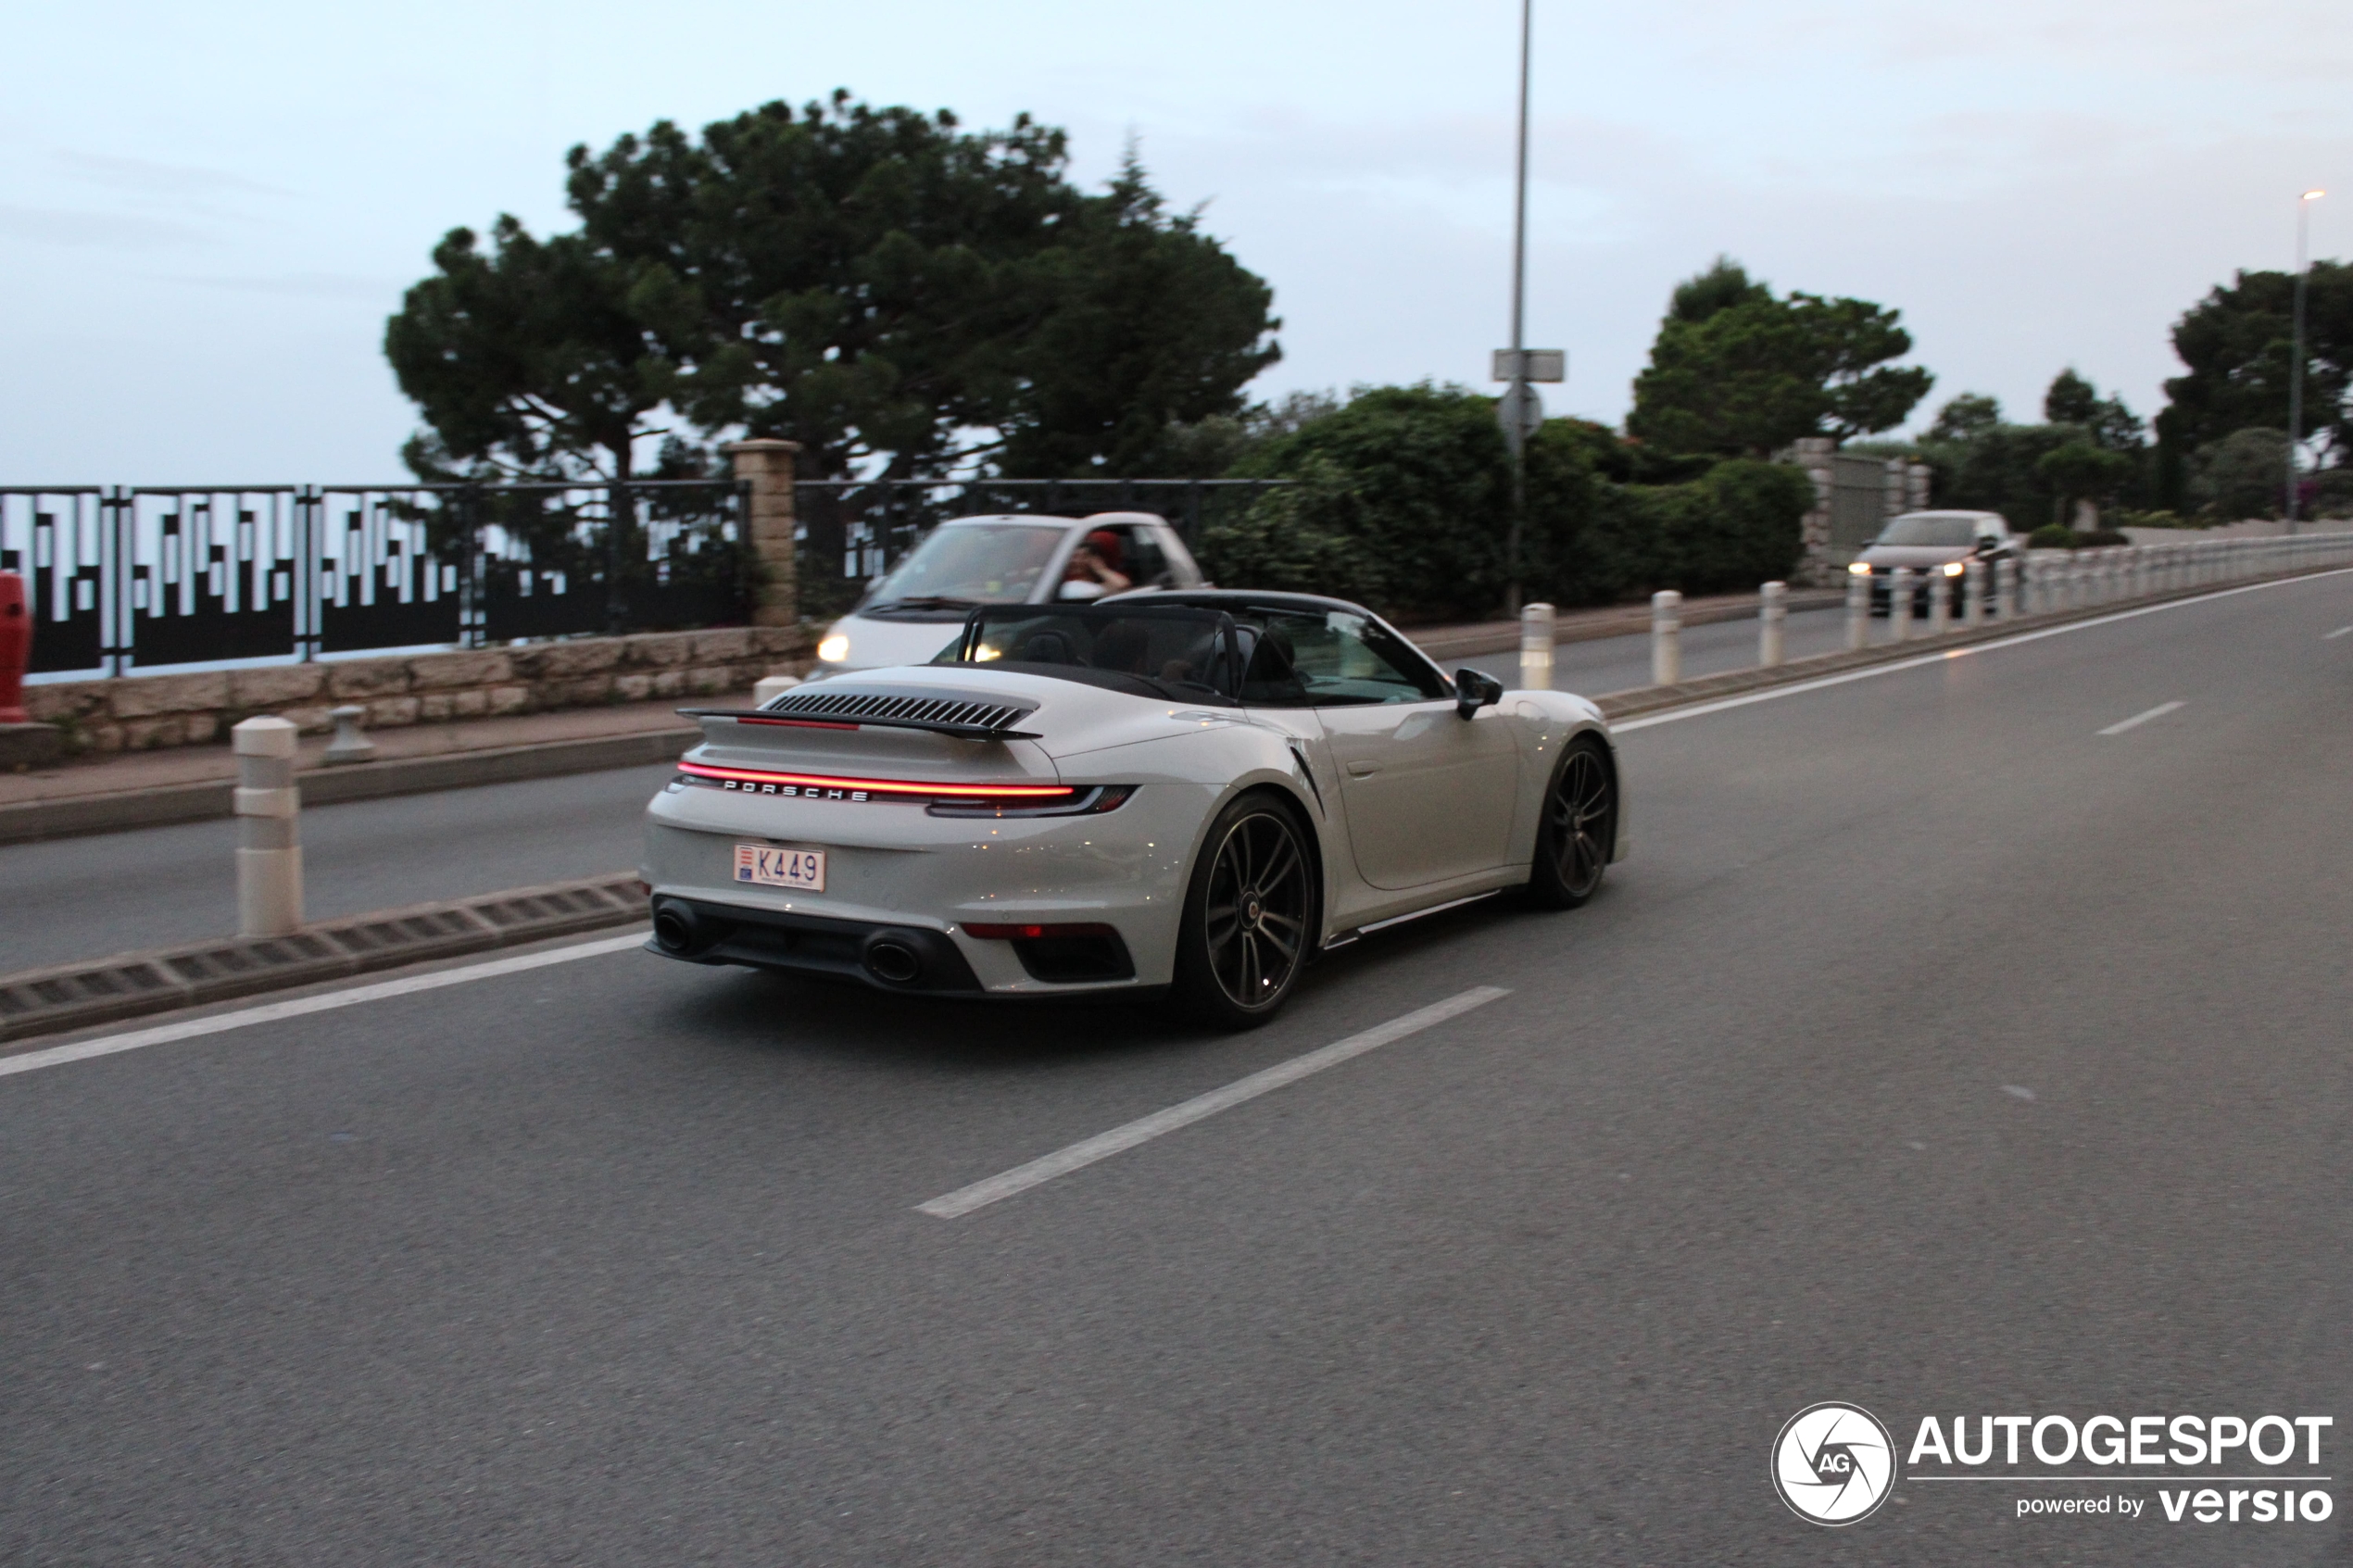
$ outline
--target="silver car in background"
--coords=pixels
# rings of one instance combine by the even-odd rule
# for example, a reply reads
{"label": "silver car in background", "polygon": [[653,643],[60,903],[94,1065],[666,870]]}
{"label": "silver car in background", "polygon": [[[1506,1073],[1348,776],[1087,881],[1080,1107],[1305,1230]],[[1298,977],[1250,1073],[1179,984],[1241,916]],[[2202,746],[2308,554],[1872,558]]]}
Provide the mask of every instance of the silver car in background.
{"label": "silver car in background", "polygon": [[1989,604],[1995,599],[1994,564],[2004,558],[2018,559],[2023,552],[2001,513],[1968,510],[1926,510],[1903,513],[1888,521],[1878,536],[1848,567],[1849,573],[1871,579],[1871,613],[1888,614],[1894,571],[1908,568],[1917,575],[1911,608],[1915,616],[1928,615],[1931,591],[1945,592],[1954,609],[1961,606],[1968,561],[1975,558],[1987,562],[1986,594]]}
{"label": "silver car in background", "polygon": [[833,623],[819,643],[812,679],[862,670],[927,663],[959,635],[971,611],[979,606],[1090,601],[1119,592],[1202,588],[1203,577],[1176,530],[1156,514],[1115,510],[1077,518],[1017,514],[975,516],[944,521],[869,590],[851,612]]}

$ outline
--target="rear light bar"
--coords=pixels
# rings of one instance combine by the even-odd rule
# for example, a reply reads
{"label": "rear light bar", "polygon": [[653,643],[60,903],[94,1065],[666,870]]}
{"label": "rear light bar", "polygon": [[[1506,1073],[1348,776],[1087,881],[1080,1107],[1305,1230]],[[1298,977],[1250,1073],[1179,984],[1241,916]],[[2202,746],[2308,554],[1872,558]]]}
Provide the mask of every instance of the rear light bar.
{"label": "rear light bar", "polygon": [[1116,935],[1113,925],[1099,922],[1038,924],[1026,923],[988,923],[962,922],[962,928],[967,935],[979,939],[1002,940],[1030,940],[1042,938]]}
{"label": "rear light bar", "polygon": [[776,792],[838,794],[960,800],[1013,801],[1046,805],[1073,803],[1089,792],[1088,788],[1062,785],[891,781],[721,767],[681,760],[677,765],[680,771],[693,777],[748,784],[761,787],[777,786]]}

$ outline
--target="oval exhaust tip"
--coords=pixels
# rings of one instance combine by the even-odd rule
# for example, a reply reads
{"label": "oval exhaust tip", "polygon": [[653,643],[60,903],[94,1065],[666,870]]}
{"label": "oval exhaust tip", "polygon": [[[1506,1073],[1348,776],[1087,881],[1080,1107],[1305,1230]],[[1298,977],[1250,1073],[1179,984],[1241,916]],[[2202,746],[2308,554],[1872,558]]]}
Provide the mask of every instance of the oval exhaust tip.
{"label": "oval exhaust tip", "polygon": [[652,934],[657,944],[667,953],[686,954],[694,950],[699,932],[691,912],[666,904],[655,912],[651,922]]}
{"label": "oval exhaust tip", "polygon": [[906,984],[915,979],[921,971],[921,959],[912,948],[898,941],[884,938],[870,944],[865,956],[866,968],[877,978],[890,984]]}

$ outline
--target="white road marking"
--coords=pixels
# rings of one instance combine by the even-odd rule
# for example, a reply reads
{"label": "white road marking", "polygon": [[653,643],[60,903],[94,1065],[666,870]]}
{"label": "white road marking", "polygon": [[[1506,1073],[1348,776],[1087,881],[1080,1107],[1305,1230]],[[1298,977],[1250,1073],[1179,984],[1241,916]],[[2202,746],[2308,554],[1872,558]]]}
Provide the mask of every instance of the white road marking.
{"label": "white road marking", "polygon": [[2014,646],[2050,637],[2073,633],[2144,616],[2208,603],[2216,599],[2345,574],[2353,569],[2337,570],[2237,586],[2189,598],[2144,607],[1971,646],[1929,653],[1919,657],[1611,723],[1611,734],[1618,734],[1811,692]]}
{"label": "white road marking", "polygon": [[2095,733],[2101,736],[2111,736],[2122,734],[2148,721],[2174,711],[2185,706],[2183,702],[2177,700],[2164,703],[2099,730]]}
{"label": "white road marking", "polygon": [[942,1219],[954,1219],[1011,1197],[1433,1026],[1510,994],[1506,989],[1481,985],[1275,1066],[917,1206],[920,1212]]}
{"label": "white road marking", "polygon": [[2322,640],[2334,640],[2353,633],[2353,625],[2348,625],[2325,633]]}
{"label": "white road marking", "polygon": [[141,1048],[568,962],[642,947],[646,937],[639,932],[455,969],[401,978],[195,1019],[0,1058],[0,1077]]}

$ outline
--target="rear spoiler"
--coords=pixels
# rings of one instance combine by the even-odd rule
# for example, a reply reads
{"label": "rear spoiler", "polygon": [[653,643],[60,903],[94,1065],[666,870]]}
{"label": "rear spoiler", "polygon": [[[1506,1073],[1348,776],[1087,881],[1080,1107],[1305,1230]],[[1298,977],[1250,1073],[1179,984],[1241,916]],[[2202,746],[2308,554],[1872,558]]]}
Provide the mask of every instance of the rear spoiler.
{"label": "rear spoiler", "polygon": [[759,709],[686,709],[676,710],[685,717],[726,719],[740,724],[845,731],[871,727],[913,730],[978,742],[1040,739],[1038,734],[988,726],[914,718],[897,718],[817,712],[805,716],[785,716]]}

